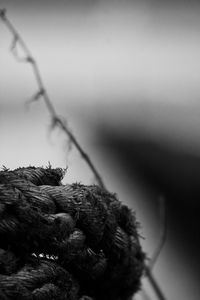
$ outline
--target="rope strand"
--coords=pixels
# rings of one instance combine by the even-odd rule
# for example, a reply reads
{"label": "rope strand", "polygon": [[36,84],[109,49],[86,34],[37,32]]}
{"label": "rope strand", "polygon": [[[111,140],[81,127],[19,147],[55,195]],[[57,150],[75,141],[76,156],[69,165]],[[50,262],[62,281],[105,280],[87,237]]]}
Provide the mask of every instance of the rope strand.
{"label": "rope strand", "polygon": [[95,185],[87,186],[78,184],[64,185],[60,183],[64,172],[59,169],[27,167],[29,168],[20,168],[13,171],[6,170],[0,171],[0,287],[1,299],[31,299],[35,300],[60,299],[76,300],[80,299],[113,300],[125,300],[138,291],[144,268],[144,255],[140,246],[135,215],[112,194]]}

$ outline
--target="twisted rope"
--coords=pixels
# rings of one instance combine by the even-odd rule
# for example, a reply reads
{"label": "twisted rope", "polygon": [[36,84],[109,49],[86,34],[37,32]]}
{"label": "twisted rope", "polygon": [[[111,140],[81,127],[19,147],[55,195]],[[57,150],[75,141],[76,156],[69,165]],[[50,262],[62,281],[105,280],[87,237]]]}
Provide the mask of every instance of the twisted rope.
{"label": "twisted rope", "polygon": [[127,299],[139,289],[141,276],[144,268],[144,256],[139,243],[136,220],[134,215],[128,207],[122,204],[115,195],[95,185],[85,186],[80,184],[64,185],[60,184],[64,174],[61,169],[27,167],[10,171],[6,169],[0,172],[0,299],[19,299],[44,300],[49,299],[88,300],[95,299],[120,300]]}

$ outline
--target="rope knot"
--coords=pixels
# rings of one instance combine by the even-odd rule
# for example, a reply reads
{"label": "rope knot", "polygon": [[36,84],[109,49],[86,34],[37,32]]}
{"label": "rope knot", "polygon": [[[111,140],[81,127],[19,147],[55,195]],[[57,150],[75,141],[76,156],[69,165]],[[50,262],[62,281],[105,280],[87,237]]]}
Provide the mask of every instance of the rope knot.
{"label": "rope knot", "polygon": [[79,184],[65,185],[61,183],[64,173],[61,169],[27,167],[29,168],[21,168],[11,171],[5,168],[0,174],[0,299],[18,299],[45,300],[50,299],[83,300],[103,299],[108,300],[126,300],[140,288],[140,281],[144,266],[144,255],[140,245],[135,216],[131,210],[120,202],[115,195],[95,185],[87,186]]}

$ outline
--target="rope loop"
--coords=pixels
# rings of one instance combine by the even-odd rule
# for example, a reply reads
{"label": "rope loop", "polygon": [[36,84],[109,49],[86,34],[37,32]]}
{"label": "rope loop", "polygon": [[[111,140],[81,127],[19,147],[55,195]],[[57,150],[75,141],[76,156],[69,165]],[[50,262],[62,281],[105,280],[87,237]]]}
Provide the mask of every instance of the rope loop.
{"label": "rope loop", "polygon": [[80,300],[126,300],[140,289],[140,282],[144,267],[144,261],[145,257],[140,245],[135,214],[125,205],[120,202],[115,195],[95,185],[87,186],[81,184],[63,185],[61,182],[65,172],[61,169],[26,167],[11,171],[5,168],[0,173],[0,299],[39,300],[55,299]]}

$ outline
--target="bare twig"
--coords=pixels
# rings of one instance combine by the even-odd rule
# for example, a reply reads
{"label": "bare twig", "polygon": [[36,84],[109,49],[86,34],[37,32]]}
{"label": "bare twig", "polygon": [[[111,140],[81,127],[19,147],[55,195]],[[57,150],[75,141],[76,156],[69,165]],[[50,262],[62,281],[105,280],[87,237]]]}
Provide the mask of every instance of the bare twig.
{"label": "bare twig", "polygon": [[[10,31],[13,37],[13,40],[11,46],[11,51],[15,58],[19,61],[31,64],[36,81],[38,86],[38,90],[31,99],[34,100],[38,100],[42,97],[50,114],[52,121],[53,126],[59,126],[65,133],[81,155],[82,157],[88,165],[95,176],[96,180],[100,187],[105,188],[103,181],[99,173],[95,167],[87,153],[83,150],[76,138],[73,134],[68,128],[64,121],[58,116],[56,111],[52,103],[44,86],[36,60],[33,57],[30,51],[21,36],[17,31],[8,18],[7,18],[5,9],[0,9],[0,17],[1,19]],[[157,296],[161,300],[166,300],[158,284],[154,278],[152,274],[151,270],[146,264],[145,269],[145,273],[149,281]],[[19,57],[16,47],[18,44],[24,52],[24,57]]]}
{"label": "bare twig", "polygon": [[151,269],[152,270],[158,258],[165,243],[167,234],[167,215],[166,202],[164,197],[162,196],[161,195],[158,199],[159,203],[159,208],[160,228],[160,234],[159,243],[152,256],[151,260],[149,264],[149,269]]}
{"label": "bare twig", "polygon": [[[61,118],[59,118],[46,90],[36,61],[33,57],[31,53],[26,44],[9,19],[7,18],[5,9],[0,9],[0,17],[1,19],[10,31],[13,36],[13,40],[10,48],[12,53],[17,60],[31,64],[38,88],[38,90],[32,98],[32,100],[39,100],[40,97],[43,97],[43,99],[49,112],[52,119],[52,123],[56,126],[60,127],[65,133],[81,155],[82,157],[88,165],[95,176],[96,180],[101,188],[106,188],[101,177],[93,163],[90,158],[81,146],[72,132],[68,128]],[[24,52],[24,57],[19,57],[16,46],[18,44]]]}
{"label": "bare twig", "polygon": [[158,246],[156,248],[148,265],[146,263],[145,268],[145,274],[147,278],[154,290],[158,298],[158,299],[162,300],[166,300],[166,299],[160,287],[154,277],[152,273],[153,268],[155,265],[163,247],[165,243],[167,234],[167,221],[166,204],[165,197],[161,195],[158,199],[159,208],[160,230],[160,234]]}
{"label": "bare twig", "polygon": [[145,266],[145,269],[146,275],[153,289],[159,300],[166,300],[166,299],[158,283],[154,277],[151,270],[148,266]]}

